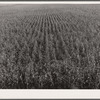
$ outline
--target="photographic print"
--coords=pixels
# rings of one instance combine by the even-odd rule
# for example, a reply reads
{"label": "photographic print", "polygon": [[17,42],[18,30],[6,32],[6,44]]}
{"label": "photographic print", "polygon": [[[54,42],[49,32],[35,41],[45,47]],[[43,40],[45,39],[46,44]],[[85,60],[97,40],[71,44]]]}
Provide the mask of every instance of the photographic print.
{"label": "photographic print", "polygon": [[100,87],[100,4],[0,4],[0,89],[99,89]]}

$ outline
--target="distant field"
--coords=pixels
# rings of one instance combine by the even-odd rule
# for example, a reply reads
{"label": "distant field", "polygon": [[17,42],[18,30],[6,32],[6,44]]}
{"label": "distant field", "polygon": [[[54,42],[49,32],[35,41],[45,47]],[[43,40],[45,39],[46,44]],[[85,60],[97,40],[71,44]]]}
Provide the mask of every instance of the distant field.
{"label": "distant field", "polygon": [[24,5],[0,5],[0,88],[7,89],[99,89],[100,87],[100,5],[57,5],[59,4],[51,5]]}

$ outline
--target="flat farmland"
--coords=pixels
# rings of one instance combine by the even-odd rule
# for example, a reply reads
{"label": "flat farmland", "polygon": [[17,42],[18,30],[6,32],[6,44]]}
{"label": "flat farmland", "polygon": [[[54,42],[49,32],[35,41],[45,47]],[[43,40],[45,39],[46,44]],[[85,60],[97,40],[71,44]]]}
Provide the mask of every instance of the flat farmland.
{"label": "flat farmland", "polygon": [[52,5],[48,4],[33,4],[29,5],[21,4],[17,5],[0,5],[0,88],[3,89],[99,89],[100,87],[100,5],[93,4],[91,5],[86,5],[76,4],[78,5],[56,4]]}

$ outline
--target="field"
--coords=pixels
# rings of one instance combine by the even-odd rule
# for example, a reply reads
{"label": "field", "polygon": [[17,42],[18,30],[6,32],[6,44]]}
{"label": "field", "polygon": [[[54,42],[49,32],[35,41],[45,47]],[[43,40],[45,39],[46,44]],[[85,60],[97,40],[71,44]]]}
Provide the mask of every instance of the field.
{"label": "field", "polygon": [[43,5],[36,4],[32,5],[1,5],[0,8],[0,89],[99,89],[100,87],[100,9],[99,5],[64,5],[66,4],[58,5],[59,4],[53,5]]}

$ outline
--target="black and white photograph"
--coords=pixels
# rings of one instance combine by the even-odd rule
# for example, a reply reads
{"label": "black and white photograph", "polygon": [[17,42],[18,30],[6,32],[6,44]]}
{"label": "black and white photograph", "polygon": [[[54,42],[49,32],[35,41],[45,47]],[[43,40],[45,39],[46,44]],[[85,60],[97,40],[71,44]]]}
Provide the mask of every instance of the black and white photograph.
{"label": "black and white photograph", "polygon": [[100,89],[100,4],[0,4],[0,89],[81,89]]}

